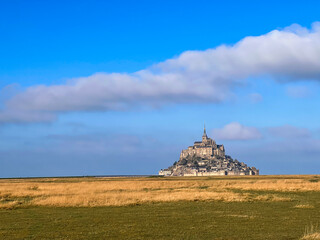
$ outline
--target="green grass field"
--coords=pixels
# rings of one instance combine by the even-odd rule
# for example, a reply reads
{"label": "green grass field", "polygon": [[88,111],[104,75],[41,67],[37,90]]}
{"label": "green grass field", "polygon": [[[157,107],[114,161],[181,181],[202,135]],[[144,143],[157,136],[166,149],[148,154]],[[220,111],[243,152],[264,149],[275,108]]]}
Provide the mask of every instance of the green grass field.
{"label": "green grass field", "polygon": [[231,202],[212,200],[214,201],[200,201],[154,202],[121,206],[75,207],[66,207],[44,206],[24,205],[0,209],[0,239],[256,239],[301,239],[307,227],[319,225],[320,221],[320,191],[265,191],[233,189],[237,193],[248,193],[252,196],[267,194],[277,194],[277,196],[292,199],[288,201],[249,201]]}

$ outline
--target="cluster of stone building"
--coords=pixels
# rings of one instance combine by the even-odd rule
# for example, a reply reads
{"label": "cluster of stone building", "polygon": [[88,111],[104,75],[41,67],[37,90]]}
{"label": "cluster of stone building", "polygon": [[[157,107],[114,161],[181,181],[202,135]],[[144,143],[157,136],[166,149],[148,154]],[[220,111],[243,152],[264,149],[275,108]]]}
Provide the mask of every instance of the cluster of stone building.
{"label": "cluster of stone building", "polygon": [[179,161],[174,163],[173,165],[166,169],[162,169],[159,171],[159,175],[168,176],[205,176],[228,175],[259,175],[259,170],[254,167],[249,167],[244,163],[237,160],[233,160],[229,155],[225,155],[225,149],[223,145],[217,145],[215,141],[207,136],[205,127],[201,142],[195,142],[194,145],[189,147],[181,152],[180,156]]}

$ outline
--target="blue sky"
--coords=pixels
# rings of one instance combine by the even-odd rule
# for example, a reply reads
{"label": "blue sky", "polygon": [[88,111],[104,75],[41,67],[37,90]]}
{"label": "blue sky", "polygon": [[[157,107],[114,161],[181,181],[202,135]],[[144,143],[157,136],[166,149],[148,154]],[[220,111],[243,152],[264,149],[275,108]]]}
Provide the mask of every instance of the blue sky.
{"label": "blue sky", "polygon": [[0,164],[0,177],[51,176],[115,174],[155,174],[161,168],[165,168],[178,159],[180,151],[201,138],[204,121],[207,126],[209,136],[225,146],[227,154],[260,169],[262,174],[320,174],[320,115],[319,111],[320,47],[319,1],[171,1],[23,1],[2,1],[0,9]]}

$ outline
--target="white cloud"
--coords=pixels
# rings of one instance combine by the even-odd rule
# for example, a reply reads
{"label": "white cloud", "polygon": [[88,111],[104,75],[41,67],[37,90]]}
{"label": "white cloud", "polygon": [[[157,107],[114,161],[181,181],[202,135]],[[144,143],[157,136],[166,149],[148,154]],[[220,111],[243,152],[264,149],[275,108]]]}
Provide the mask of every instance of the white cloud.
{"label": "white cloud", "polygon": [[289,125],[285,125],[281,126],[268,128],[268,132],[272,135],[276,137],[292,139],[297,139],[304,138],[312,136],[311,135],[309,130],[305,128],[301,128]]}
{"label": "white cloud", "polygon": [[[15,118],[21,121],[29,121],[31,115],[49,114],[70,111],[89,111],[124,110],[133,106],[156,106],[171,103],[206,102],[218,103],[224,101],[232,96],[234,87],[245,84],[245,78],[268,75],[280,80],[284,79],[289,80],[307,79],[320,80],[320,23],[314,23],[311,30],[296,25],[280,30],[275,30],[263,35],[254,37],[248,36],[232,46],[222,45],[216,48],[203,51],[186,51],[176,58],[170,59],[146,69],[130,74],[110,73],[112,74],[98,73],[88,77],[75,79],[64,84],[47,86],[33,86],[7,100],[5,109],[0,115],[0,121],[5,122]],[[12,115],[12,114],[23,112],[25,114]],[[53,118],[44,118],[44,120],[50,120]],[[5,116],[9,114],[11,118]]]}
{"label": "white cloud", "polygon": [[50,122],[56,120],[57,118],[56,114],[48,112],[33,111],[17,110],[13,110],[9,109],[9,110],[1,112],[0,115],[0,123],[29,123],[46,122]]}
{"label": "white cloud", "polygon": [[304,98],[310,96],[312,93],[310,89],[306,86],[288,86],[286,90],[287,95],[294,98]]}
{"label": "white cloud", "polygon": [[250,99],[252,103],[258,103],[262,101],[263,99],[262,95],[258,93],[253,93],[249,95]]}
{"label": "white cloud", "polygon": [[212,132],[213,136],[218,139],[225,140],[243,140],[258,139],[262,137],[262,136],[258,129],[251,127],[244,126],[237,122],[232,122],[232,123],[225,125],[223,128],[219,129],[214,129]]}
{"label": "white cloud", "polygon": [[63,153],[88,153],[95,154],[120,153],[124,154],[127,153],[133,153],[138,151],[141,145],[145,144],[139,137],[132,135],[112,135],[88,134],[86,135],[50,135],[43,141],[49,140],[51,143],[52,150]]}

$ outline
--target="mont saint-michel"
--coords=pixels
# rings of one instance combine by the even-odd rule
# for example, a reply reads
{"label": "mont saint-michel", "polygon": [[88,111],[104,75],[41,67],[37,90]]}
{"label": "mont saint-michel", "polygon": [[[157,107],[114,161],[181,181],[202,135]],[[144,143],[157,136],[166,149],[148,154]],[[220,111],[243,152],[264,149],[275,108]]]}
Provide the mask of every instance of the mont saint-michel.
{"label": "mont saint-michel", "polygon": [[204,132],[202,137],[202,141],[196,141],[193,146],[190,146],[186,149],[181,152],[180,156],[179,161],[174,163],[173,165],[166,169],[162,169],[159,171],[159,175],[168,176],[202,176],[225,175],[259,175],[259,170],[254,167],[249,167],[243,162],[239,162],[237,159],[233,160],[231,156],[226,155],[224,145],[217,145],[215,141],[207,136],[206,132],[206,128],[204,126]]}

